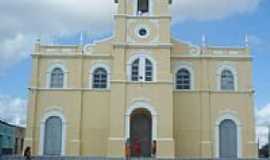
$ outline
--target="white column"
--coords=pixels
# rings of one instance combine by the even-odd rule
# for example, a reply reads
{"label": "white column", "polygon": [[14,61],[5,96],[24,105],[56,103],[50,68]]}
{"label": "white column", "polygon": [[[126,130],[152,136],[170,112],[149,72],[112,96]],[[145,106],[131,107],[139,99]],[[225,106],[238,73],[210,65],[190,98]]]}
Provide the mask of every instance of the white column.
{"label": "white column", "polygon": [[130,136],[130,116],[126,114],[125,117],[125,140],[127,140]]}
{"label": "white column", "polygon": [[153,135],[152,140],[157,140],[157,115],[152,115],[152,125]]}
{"label": "white column", "polygon": [[39,146],[39,154],[40,156],[43,155],[44,146],[45,132],[45,121],[42,121],[40,124],[40,131]]}

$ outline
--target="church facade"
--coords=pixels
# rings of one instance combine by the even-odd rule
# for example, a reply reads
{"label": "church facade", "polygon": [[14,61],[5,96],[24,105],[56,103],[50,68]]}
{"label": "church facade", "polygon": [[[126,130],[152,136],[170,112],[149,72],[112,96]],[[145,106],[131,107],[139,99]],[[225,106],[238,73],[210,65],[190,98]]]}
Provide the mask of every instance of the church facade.
{"label": "church facade", "polygon": [[[26,146],[31,146],[34,155],[66,155],[112,157],[123,157],[125,153],[125,146],[128,141],[132,146],[139,144],[142,157],[151,157],[152,145],[156,141],[156,156],[162,158],[186,157],[205,158],[233,157],[244,158],[252,158],[257,156],[257,147],[255,139],[255,129],[252,74],[252,57],[248,46],[238,47],[219,47],[208,45],[204,39],[201,46],[195,45],[174,39],[171,35],[171,18],[169,10],[172,0],[114,0],[118,7],[117,12],[114,16],[114,32],[112,37],[86,45],[49,45],[36,43],[33,55],[32,78],[29,96]],[[131,155],[136,156],[135,151],[131,148]]]}

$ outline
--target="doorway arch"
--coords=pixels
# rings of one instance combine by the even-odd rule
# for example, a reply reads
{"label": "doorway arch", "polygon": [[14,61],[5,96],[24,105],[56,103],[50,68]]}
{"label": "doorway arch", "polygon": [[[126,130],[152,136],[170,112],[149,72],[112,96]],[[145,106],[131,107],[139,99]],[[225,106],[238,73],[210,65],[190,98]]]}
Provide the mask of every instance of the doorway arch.
{"label": "doorway arch", "polygon": [[56,156],[61,155],[62,143],[62,127],[63,127],[61,118],[56,116],[52,116],[48,118],[45,123],[45,128],[44,145],[44,155],[52,155]]}
{"label": "doorway arch", "polygon": [[[45,150],[46,132],[46,128],[48,128],[48,126],[52,126],[49,124],[55,124],[53,123],[48,123],[49,121],[47,120],[53,120],[49,118],[53,118],[57,123],[56,129],[57,128],[61,127],[61,130],[54,130],[58,132],[53,132],[55,133],[59,133],[61,132],[61,149],[60,155],[64,155],[65,153],[66,135],[67,122],[63,111],[61,107],[50,107],[52,108],[48,108],[42,118],[40,124],[40,136],[39,151],[39,155],[45,155]],[[61,122],[61,123],[58,122],[62,121]],[[60,135],[60,134],[56,134],[59,135]],[[59,138],[58,140],[60,141]]]}
{"label": "doorway arch", "polygon": [[[230,111],[231,112],[225,112],[216,120],[215,127],[215,154],[216,152],[215,158],[220,158],[224,157],[221,153],[221,146],[224,144],[220,144],[225,141],[220,139],[222,139],[222,135],[227,135],[227,128],[231,131],[231,129],[235,130],[231,133],[228,133],[228,134],[232,134],[235,135],[234,140],[232,138],[231,142],[236,142],[236,144],[231,143],[231,145],[236,145],[236,149],[235,149],[237,158],[242,158],[242,124],[240,120],[236,114],[234,112]],[[222,131],[223,133],[223,134],[221,133]]]}
{"label": "doorway arch", "polygon": [[[151,114],[148,110],[142,109],[137,109],[132,112],[130,119],[130,142],[132,147],[131,148],[131,156],[134,157],[151,157],[151,153],[152,135],[152,118]],[[139,152],[138,150],[139,148]]]}
{"label": "doorway arch", "polygon": [[[142,114],[141,117],[145,116],[145,118],[144,118],[146,122],[151,122],[151,139],[150,137],[151,142],[158,139],[157,138],[158,134],[157,133],[157,117],[158,115],[154,107],[147,102],[143,100],[141,100],[133,103],[128,109],[125,115],[125,140],[130,140],[131,136],[131,122],[132,116],[134,119],[134,114],[136,118],[136,112],[138,115],[138,112]],[[140,117],[139,115],[138,117]]]}
{"label": "doorway arch", "polygon": [[219,126],[219,148],[220,158],[237,158],[237,138],[238,140],[237,133],[237,127],[236,123],[232,120],[228,119],[226,119],[222,121]]}

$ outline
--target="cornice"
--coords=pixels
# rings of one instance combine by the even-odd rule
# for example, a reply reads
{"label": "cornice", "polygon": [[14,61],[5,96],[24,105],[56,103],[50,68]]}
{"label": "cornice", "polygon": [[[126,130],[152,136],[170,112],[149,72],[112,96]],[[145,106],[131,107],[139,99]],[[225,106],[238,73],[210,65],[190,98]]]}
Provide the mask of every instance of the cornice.
{"label": "cornice", "polygon": [[[237,61],[241,60],[248,61],[252,61],[254,57],[250,56],[235,56],[225,55],[221,56],[213,55],[175,55],[170,57],[172,58],[170,59],[205,59],[224,60]],[[78,58],[97,59],[113,59],[113,56],[109,54],[99,54],[101,55],[95,54],[32,54],[31,56],[34,58]],[[170,47],[171,45],[170,44],[158,45],[153,45],[139,44],[135,45],[123,44],[117,43],[119,44],[115,44],[115,47],[122,48],[141,49],[139,48],[157,49],[155,48],[161,49],[166,48],[164,49],[172,48]]]}
{"label": "cornice", "polygon": [[161,81],[146,82],[135,82],[123,80],[112,80],[111,83],[113,83],[118,84],[116,83],[121,84],[125,83],[123,84],[134,85],[141,85],[156,84],[168,84],[172,85],[174,83],[171,81],[165,81],[167,80]]}
{"label": "cornice", "polygon": [[249,60],[249,61],[253,60],[253,57],[251,56],[236,56],[224,55],[220,56],[214,55],[179,55],[175,56],[172,56],[171,59],[208,59],[229,60]]}
{"label": "cornice", "polygon": [[199,90],[201,89],[189,90],[175,90],[174,88],[174,93],[181,93],[179,94],[184,93],[203,93],[201,92],[216,94],[253,94],[256,92],[253,90],[245,90],[231,91],[227,91],[211,90],[203,89]]}
{"label": "cornice", "polygon": [[135,48],[133,49],[140,48],[145,48],[149,49],[150,47],[150,49],[155,48],[164,48],[169,49],[173,47],[173,44],[171,43],[153,43],[149,44],[141,43],[125,43],[117,42],[119,43],[114,43],[114,47],[123,48]]}
{"label": "cornice", "polygon": [[120,18],[135,19],[170,19],[171,21],[172,17],[168,15],[162,15],[148,16],[139,16],[124,14],[115,14],[114,17],[116,18]]}
{"label": "cornice", "polygon": [[112,55],[108,54],[99,54],[101,55],[93,54],[72,54],[74,55],[70,54],[34,54],[30,55],[34,58],[36,57],[41,58],[87,58],[92,59],[90,58],[97,59],[112,59],[113,57]]}
{"label": "cornice", "polygon": [[[181,94],[190,93],[203,93],[201,92],[216,94],[253,94],[256,92],[252,89],[248,90],[228,91],[224,91],[203,89],[183,90],[177,90],[173,89],[172,92]],[[108,89],[99,89],[81,88],[72,88],[54,89],[46,88],[30,87],[29,90],[32,91],[44,91],[59,92],[76,91],[81,91],[98,92],[109,92],[112,90]],[[131,85],[139,85],[156,84],[172,84],[172,82],[167,81],[161,82],[143,83],[126,82],[122,81],[123,82],[118,81],[117,83],[125,83]]]}
{"label": "cornice", "polygon": [[46,88],[30,87],[31,88],[27,88],[31,91],[46,91],[57,92],[61,92],[76,91],[82,91],[97,92],[110,92],[110,89],[98,89],[82,88],[66,88],[56,89]]}

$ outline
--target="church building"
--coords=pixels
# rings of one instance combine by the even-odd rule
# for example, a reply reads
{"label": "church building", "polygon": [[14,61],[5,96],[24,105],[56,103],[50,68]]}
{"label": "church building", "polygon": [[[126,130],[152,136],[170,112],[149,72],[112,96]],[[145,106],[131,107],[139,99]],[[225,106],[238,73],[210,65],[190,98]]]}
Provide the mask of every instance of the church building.
{"label": "church building", "polygon": [[[25,143],[32,148],[33,155],[113,157],[124,157],[126,142],[132,146],[139,145],[141,150],[140,157],[152,157],[152,145],[156,142],[156,158],[253,158],[257,156],[257,145],[255,139],[254,96],[252,80],[252,55],[246,39],[246,44],[241,47],[223,47],[209,45],[204,37],[201,45],[194,45],[174,38],[171,34],[171,21],[170,8],[173,4],[172,0],[115,0],[117,11],[114,17],[114,27],[112,37],[101,40],[85,45],[52,45],[36,42],[32,56],[32,78],[29,95],[27,130]],[[135,151],[131,146],[131,156],[137,156]]]}

